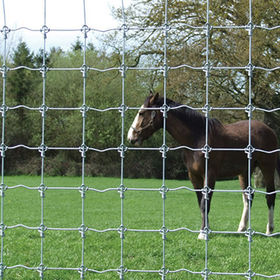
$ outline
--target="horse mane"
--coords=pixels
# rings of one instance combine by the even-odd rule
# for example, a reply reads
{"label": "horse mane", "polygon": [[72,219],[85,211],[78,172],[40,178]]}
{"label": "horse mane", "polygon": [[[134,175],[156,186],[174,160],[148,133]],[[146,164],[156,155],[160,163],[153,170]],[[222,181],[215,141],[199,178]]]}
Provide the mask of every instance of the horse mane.
{"label": "horse mane", "polygon": [[[193,132],[197,134],[197,136],[201,136],[205,135],[206,127],[206,117],[197,111],[187,107],[180,107],[182,104],[176,102],[170,99],[166,98],[166,104],[171,108],[178,107],[180,108],[178,108],[169,110],[167,114],[171,114],[180,120],[188,126]],[[214,118],[209,118],[208,121],[208,127],[210,135],[214,135],[217,131],[224,127],[223,126],[223,125],[218,119]],[[159,107],[163,106],[164,102],[164,98],[163,97],[159,97],[156,102],[153,106]],[[146,101],[144,105],[147,105]]]}

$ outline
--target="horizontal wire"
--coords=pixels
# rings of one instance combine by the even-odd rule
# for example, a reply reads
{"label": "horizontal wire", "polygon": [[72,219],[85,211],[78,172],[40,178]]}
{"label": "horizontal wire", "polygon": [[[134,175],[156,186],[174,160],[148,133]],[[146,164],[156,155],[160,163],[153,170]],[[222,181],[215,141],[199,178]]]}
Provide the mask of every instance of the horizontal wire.
{"label": "horizontal wire", "polygon": [[[24,105],[17,105],[15,106],[5,106],[5,110],[7,111],[11,110],[24,109],[33,111],[37,111],[41,112],[42,111],[42,107],[32,107]],[[101,108],[92,107],[88,106],[85,110],[92,111],[100,112],[115,111],[113,110],[122,112],[122,107],[109,107],[101,109]],[[83,107],[46,107],[46,110],[59,111],[79,111],[83,110]],[[245,111],[248,109],[245,107],[210,107],[209,109],[210,111],[219,110],[228,110]],[[168,107],[168,110],[174,110],[182,108],[186,108],[191,109],[197,111],[202,111],[206,109],[202,107],[194,107],[184,104],[183,104],[176,106],[172,107]],[[254,110],[259,111],[261,111],[269,113],[276,112],[280,110],[280,107],[269,109],[258,107],[254,107]],[[142,108],[140,107],[126,106],[125,110],[139,110]],[[148,107],[150,108],[145,108],[145,110],[155,110],[160,111],[163,109],[159,107]],[[3,112],[3,108],[1,108]]]}
{"label": "horizontal wire", "polygon": [[[124,192],[129,191],[131,191],[162,192],[162,187],[156,188],[130,187],[126,187],[123,190]],[[166,188],[166,192],[174,192],[182,190],[184,190],[192,192],[205,192],[204,188],[200,189],[195,189],[190,187],[184,186],[180,186],[178,187],[170,188]],[[103,189],[99,189],[91,187],[86,186],[86,191],[90,191],[94,192],[103,193],[113,191],[119,192],[121,188],[117,187],[110,187]],[[18,185],[9,186],[5,185],[5,190],[10,190],[19,188],[23,188],[29,190],[43,191],[42,190],[42,186],[35,187],[27,186],[22,184],[18,184]],[[81,191],[81,187],[60,186],[52,187],[45,185],[44,187],[44,191],[51,190],[70,190]],[[230,189],[232,190],[224,189],[211,189],[208,191],[215,193],[245,193],[249,192],[245,189],[245,190],[240,189],[240,190],[235,189],[237,190]],[[253,189],[253,192],[265,195],[273,195],[279,193],[280,193],[280,190],[270,191],[268,192],[257,189]]]}
{"label": "horizontal wire", "polygon": [[[181,269],[172,270],[168,270],[164,273],[169,274],[174,274],[184,272],[195,275],[201,275],[205,274],[205,271],[193,271],[189,269],[185,268],[179,268]],[[161,269],[157,270],[151,269],[131,269],[127,268],[126,270],[125,268],[125,273],[162,273]],[[208,274],[211,275],[237,276],[241,276],[245,277],[249,274],[248,273],[228,272],[219,272],[209,271]],[[114,268],[102,270],[98,270],[90,268],[86,268],[86,271],[91,273],[102,274],[113,272],[119,272],[119,268]],[[44,271],[51,270],[76,271],[80,271],[81,268],[53,267],[47,267],[47,266],[43,268]],[[19,264],[17,265],[9,266],[5,266],[5,269],[10,269],[23,268],[27,270],[38,270],[38,267],[30,267],[25,265]],[[267,275],[258,273],[254,273],[254,276],[256,276],[269,279],[280,277],[280,274]]]}
{"label": "horizontal wire", "polygon": [[[27,67],[29,66],[20,65],[16,67],[6,67],[6,72],[11,71],[15,71],[23,69],[31,71],[45,72],[54,71],[83,71],[84,65],[80,67],[51,67],[44,70],[41,68]],[[226,71],[233,70],[248,70],[248,65],[242,66],[213,66],[209,65],[209,70],[213,71],[226,70]],[[180,69],[185,68],[195,70],[206,71],[205,65],[200,66],[196,66],[185,64],[182,64],[174,66],[168,66],[168,71]],[[95,67],[87,65],[86,71],[94,71],[104,73],[102,72],[117,71],[121,71],[123,70],[122,66],[118,67],[100,68]],[[164,67],[131,67],[127,66],[125,71],[164,71]],[[271,72],[275,71],[280,70],[280,66],[277,66],[269,68],[255,65],[250,66],[255,70],[261,70],[267,72]],[[5,71],[2,68],[1,72]]]}
{"label": "horizontal wire", "polygon": [[[102,29],[86,26],[87,29],[86,32],[93,32],[104,33],[114,31],[121,31],[125,28],[126,32],[131,31],[157,31],[155,30],[164,31],[167,29],[172,30],[178,30],[178,28],[182,27],[191,29],[195,29],[205,31],[210,27],[206,25],[196,26],[186,23],[177,23],[175,22],[168,26],[169,27],[163,26],[151,26],[147,27],[141,26],[131,26],[127,24],[105,29]],[[49,28],[46,26],[39,28],[31,28],[26,26],[22,26],[15,28],[8,28],[8,26],[4,26],[1,30],[1,32],[4,32],[4,27],[10,32],[15,32],[19,31],[24,30],[32,32],[38,32],[42,33],[43,32],[47,33],[52,32],[84,32],[84,26],[81,28]],[[210,25],[211,29],[242,29],[246,30],[255,28],[264,30],[271,31],[278,29],[280,29],[280,25],[270,27],[261,25],[256,25],[252,24],[251,26],[249,25]]]}
{"label": "horizontal wire", "polygon": [[[209,230],[208,234],[215,234],[222,235],[226,234],[235,235],[241,235],[248,236],[248,232],[244,231],[238,232],[240,231],[216,230]],[[10,229],[23,228],[29,230],[33,230],[42,231],[42,225],[36,227],[32,226],[28,226],[23,224],[17,224],[15,225],[4,225],[5,230]],[[127,228],[122,229],[124,232],[145,233],[161,233],[163,229],[143,229]],[[179,232],[183,231],[196,234],[201,232],[201,230],[196,230],[186,227],[180,227],[172,229],[165,228],[165,233],[172,233]],[[119,233],[120,229],[118,228],[112,228],[98,229],[89,227],[85,227],[84,232],[89,231],[97,233],[114,232]],[[51,227],[44,226],[43,232],[44,231],[76,231],[81,232],[81,227],[74,227],[70,228],[66,227],[65,228]],[[276,232],[271,234],[267,234],[262,232],[255,231],[251,231],[250,235],[257,235],[267,237],[273,237],[280,236],[280,232]]]}

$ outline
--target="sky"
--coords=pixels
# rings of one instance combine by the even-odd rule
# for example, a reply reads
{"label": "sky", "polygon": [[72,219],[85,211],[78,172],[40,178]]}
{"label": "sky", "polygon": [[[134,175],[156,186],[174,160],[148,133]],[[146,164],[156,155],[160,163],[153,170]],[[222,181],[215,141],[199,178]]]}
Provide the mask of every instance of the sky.
{"label": "sky", "polygon": [[[54,46],[63,48],[65,50],[69,49],[79,36],[82,40],[83,36],[82,32],[59,31],[52,31],[52,29],[81,29],[84,24],[84,17],[83,0],[46,0],[46,25],[51,31],[47,33],[47,49]],[[44,24],[44,0],[2,0],[0,11],[0,27],[2,28],[5,24],[4,18],[6,18],[6,26],[11,29],[26,27],[32,29],[41,29]],[[122,6],[122,0],[85,0],[86,8],[86,23],[88,27],[103,30],[120,27],[121,23],[116,21],[112,15],[112,8]],[[41,32],[37,32],[21,29],[16,32],[10,32],[8,35],[8,45],[13,45],[20,40],[25,41],[29,47],[34,51],[38,50],[43,47],[43,36]],[[89,32],[88,41],[93,43],[97,43],[96,38],[100,32]],[[123,0],[125,8],[129,4],[130,0]],[[5,7],[5,14],[3,7]]]}

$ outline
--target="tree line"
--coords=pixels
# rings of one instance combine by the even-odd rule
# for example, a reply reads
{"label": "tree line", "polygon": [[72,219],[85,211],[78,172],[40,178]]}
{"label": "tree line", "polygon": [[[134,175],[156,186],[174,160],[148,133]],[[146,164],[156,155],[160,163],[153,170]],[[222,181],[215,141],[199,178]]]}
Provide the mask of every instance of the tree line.
{"label": "tree line", "polygon": [[[105,71],[88,70],[86,82],[86,105],[93,108],[101,109],[112,108],[103,112],[91,110],[87,112],[85,141],[87,146],[102,150],[111,147],[119,147],[121,142],[121,114],[118,109],[121,104],[122,83],[121,74],[117,69],[122,63],[122,40],[117,31],[105,36],[102,47],[97,48],[91,43],[87,44],[86,57],[87,65],[99,69],[116,69]],[[54,47],[46,55],[46,64],[49,69],[46,80],[46,104],[50,109],[46,112],[45,131],[45,144],[49,147],[79,147],[82,142],[82,116],[80,110],[55,110],[50,108],[80,108],[83,103],[83,81],[81,71],[58,71],[57,68],[79,68],[83,63],[83,44],[77,39],[68,52]],[[24,65],[32,69],[38,69],[42,66],[43,56],[42,50],[34,54],[25,42],[19,42],[6,63],[11,70],[7,73],[6,96],[6,105],[10,108],[7,112],[5,126],[5,145],[11,147],[21,144],[31,147],[40,147],[42,139],[42,120],[40,111],[23,108],[12,109],[18,105],[24,105],[30,108],[40,108],[42,104],[43,79],[40,71],[13,68]],[[240,67],[248,65],[248,31],[243,28],[235,29],[211,28],[209,38],[209,63],[213,66],[240,66],[237,70],[211,70],[209,82],[209,99],[211,107],[236,107],[245,108],[248,104],[248,72]],[[132,70],[126,71],[125,86],[125,104],[130,107],[138,107],[142,104],[150,89],[163,93],[163,76],[161,70],[138,71],[132,69],[139,67],[161,67],[163,63],[164,38],[162,30],[156,29],[147,30],[140,28],[127,32],[127,50],[125,54],[126,65]],[[201,67],[205,62],[205,32],[187,26],[205,26],[206,8],[204,1],[169,0],[168,13],[169,25],[177,28],[168,30],[168,47],[167,52],[168,66],[176,66],[184,64]],[[252,39],[252,64],[268,69],[279,66],[280,50],[279,40],[280,36],[280,28],[267,30],[256,27],[260,26],[269,28],[277,25],[280,21],[280,9],[275,0],[262,1],[256,0],[253,4],[253,18],[255,26]],[[184,67],[179,67],[168,72],[167,85],[167,97],[194,107],[203,107],[205,103],[205,72]],[[266,109],[280,107],[280,79],[279,70],[269,71],[253,69],[252,102],[254,106]],[[126,12],[126,19],[130,26],[144,27],[151,26],[157,27],[164,25],[164,0],[134,0]],[[125,177],[162,177],[161,154],[157,151],[127,151],[125,155]],[[211,26],[230,25],[246,26],[249,21],[247,0],[211,1],[210,9],[211,13],[210,22]],[[51,175],[81,175],[81,156],[80,151],[46,150],[45,171]],[[41,160],[39,152],[23,148],[7,149],[5,161],[5,172],[12,174],[40,174]],[[86,155],[86,174],[92,176],[120,176],[120,155],[118,150],[102,152],[88,151]],[[180,151],[172,151],[167,154],[167,178],[186,178],[186,172],[180,157]],[[248,117],[244,110],[212,110],[210,116],[219,118],[222,122],[231,122]],[[280,112],[268,113],[254,110],[253,117],[266,121],[280,136]],[[156,147],[161,147],[162,133],[157,133],[144,145]],[[125,134],[135,116],[136,110],[126,110],[125,115]],[[115,10],[115,17],[121,19],[121,11]],[[168,137],[168,145],[175,146],[174,141]]]}

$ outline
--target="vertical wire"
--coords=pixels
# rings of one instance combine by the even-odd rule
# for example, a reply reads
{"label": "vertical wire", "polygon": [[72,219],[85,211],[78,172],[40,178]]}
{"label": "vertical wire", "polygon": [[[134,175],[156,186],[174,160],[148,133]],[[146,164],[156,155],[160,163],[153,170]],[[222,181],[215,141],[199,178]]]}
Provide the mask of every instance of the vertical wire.
{"label": "vertical wire", "polygon": [[204,212],[205,218],[205,244],[205,264],[204,279],[207,280],[208,278],[208,240],[209,242],[208,233],[209,235],[208,226],[209,228],[208,221],[208,208],[209,192],[208,179],[209,173],[208,175],[209,153],[209,99],[209,73],[210,69],[209,62],[209,38],[210,34],[209,11],[209,0],[207,0],[206,21],[206,46],[205,71],[206,75],[205,102],[206,102],[205,107],[206,124],[205,129],[205,151],[204,149],[205,155],[205,177],[204,188],[205,192],[204,195],[205,201],[204,199],[205,207]]}
{"label": "vertical wire", "polygon": [[81,147],[82,169],[82,175],[81,173],[82,180],[81,191],[80,189],[81,195],[81,219],[82,221],[80,230],[82,243],[81,254],[81,258],[80,279],[84,279],[86,270],[85,263],[85,233],[86,229],[85,224],[85,193],[86,189],[85,184],[85,163],[86,153],[87,149],[85,136],[86,134],[86,113],[87,109],[86,100],[86,88],[87,72],[88,68],[86,64],[87,40],[87,33],[89,30],[87,25],[86,14],[86,4],[85,0],[83,0],[83,24],[82,31],[84,36],[83,51],[83,64],[81,69],[83,80],[83,102],[81,111],[82,113],[82,143]]}
{"label": "vertical wire", "polygon": [[3,57],[2,78],[3,82],[2,89],[2,124],[1,147],[1,201],[1,254],[0,275],[1,279],[3,279],[5,266],[4,265],[4,232],[5,228],[4,221],[4,198],[5,184],[4,173],[5,167],[4,169],[5,163],[5,148],[6,150],[5,141],[5,130],[6,108],[6,89],[7,69],[6,65],[7,53],[7,36],[8,30],[6,24],[5,2],[2,0],[3,10],[4,28],[3,32],[4,40]]}
{"label": "vertical wire", "polygon": [[122,47],[122,56],[121,75],[122,89],[121,96],[122,100],[120,112],[121,112],[121,140],[120,153],[121,165],[120,170],[121,174],[120,179],[120,187],[119,191],[121,200],[121,218],[120,216],[121,222],[119,230],[121,242],[120,262],[119,275],[121,280],[123,280],[125,271],[124,266],[124,261],[123,257],[124,253],[124,229],[125,231],[124,224],[124,197],[125,199],[124,192],[125,191],[124,184],[124,160],[125,146],[124,142],[125,140],[124,136],[125,122],[125,108],[126,110],[125,101],[125,89],[126,67],[125,63],[126,47],[126,35],[127,29],[125,11],[124,0],[122,0],[121,3],[122,14],[122,18],[123,22],[122,27],[123,34],[122,39],[123,46]]}
{"label": "vertical wire", "polygon": [[40,231],[41,243],[41,247],[40,266],[38,270],[40,275],[40,278],[43,279],[44,275],[43,276],[44,266],[44,236],[45,238],[44,232],[45,228],[44,223],[44,204],[45,192],[44,194],[45,188],[44,172],[45,160],[45,153],[46,149],[45,142],[45,128],[46,106],[45,100],[46,84],[46,42],[47,38],[46,17],[46,0],[44,0],[44,21],[42,30],[43,34],[43,58],[41,71],[42,75],[42,105],[40,109],[42,118],[41,143],[40,149],[41,155],[41,182],[39,190],[41,198],[41,218]]}
{"label": "vertical wire", "polygon": [[165,215],[166,209],[165,211],[166,205],[166,184],[165,180],[166,174],[166,155],[167,151],[166,138],[167,112],[168,110],[166,101],[167,95],[167,78],[168,74],[167,55],[168,33],[169,26],[168,25],[168,0],[165,0],[164,13],[164,46],[163,69],[163,73],[164,77],[163,82],[163,86],[164,102],[162,110],[163,116],[163,138],[162,151],[161,149],[162,155],[162,186],[161,190],[162,196],[162,231],[161,229],[162,237],[162,267],[161,272],[162,280],[166,279],[166,262],[165,258],[166,254],[166,228]]}
{"label": "vertical wire", "polygon": [[6,26],[6,17],[5,4],[5,0],[2,0],[3,14],[3,18],[4,26]]}
{"label": "vertical wire", "polygon": [[249,30],[248,28],[249,36],[249,51],[248,56],[249,54],[248,75],[248,84],[249,82],[248,89],[248,119],[249,123],[248,140],[248,188],[247,186],[248,194],[248,201],[249,205],[248,218],[249,222],[248,223],[248,240],[249,244],[248,249],[248,279],[251,279],[252,275],[251,266],[252,237],[251,220],[251,210],[252,198],[251,175],[251,169],[252,149],[251,132],[252,110],[252,34],[253,30],[252,17],[252,0],[249,0]]}

